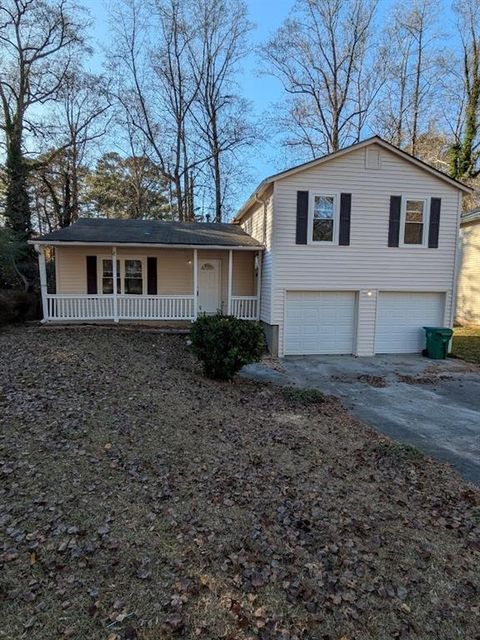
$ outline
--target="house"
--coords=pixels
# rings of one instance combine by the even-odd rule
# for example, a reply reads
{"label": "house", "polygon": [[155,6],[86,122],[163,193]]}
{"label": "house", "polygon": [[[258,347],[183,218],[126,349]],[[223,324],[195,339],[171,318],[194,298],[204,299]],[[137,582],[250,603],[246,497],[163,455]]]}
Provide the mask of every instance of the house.
{"label": "house", "polygon": [[[278,355],[303,354],[353,354],[365,357],[377,353],[415,353],[424,347],[423,325],[453,325],[456,250],[462,195],[471,189],[375,136],[342,150],[266,178],[237,213],[233,224],[193,224],[173,222],[87,219],[34,240],[39,257],[44,317],[46,321],[193,321],[199,313],[215,313],[218,309],[244,319],[262,321],[271,352]],[[44,247],[55,247],[56,290],[47,291]]]}
{"label": "house", "polygon": [[456,314],[455,319],[458,324],[465,325],[480,325],[480,207],[462,215],[460,222],[459,247],[458,254],[458,273],[456,307]]}
{"label": "house", "polygon": [[260,307],[260,315],[271,351],[280,355],[313,354],[351,354],[369,356],[379,353],[419,353],[424,347],[424,325],[452,326],[455,295],[455,264],[462,195],[472,190],[468,187],[375,136],[339,151],[269,177],[261,183],[236,215],[234,222],[264,245]]}
{"label": "house", "polygon": [[[38,254],[44,320],[50,322],[101,321],[192,321],[201,313],[214,313],[220,310],[243,319],[258,320],[262,244],[237,226],[229,224],[196,224],[139,220],[99,219],[81,219],[71,226],[37,238],[33,241]],[[55,291],[48,291],[45,257],[45,247],[53,248],[55,257]]]}

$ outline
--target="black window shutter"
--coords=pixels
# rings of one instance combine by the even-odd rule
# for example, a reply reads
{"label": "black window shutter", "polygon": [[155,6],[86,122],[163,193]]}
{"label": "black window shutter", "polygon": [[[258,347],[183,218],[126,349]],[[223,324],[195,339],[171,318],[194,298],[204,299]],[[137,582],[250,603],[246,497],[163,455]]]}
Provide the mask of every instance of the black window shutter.
{"label": "black window shutter", "polygon": [[351,211],[351,203],[352,197],[350,193],[341,193],[340,198],[340,217],[339,240],[339,245],[350,245],[350,233]]}
{"label": "black window shutter", "polygon": [[87,294],[98,294],[97,281],[97,256],[86,256],[87,283]]}
{"label": "black window shutter", "polygon": [[430,205],[429,235],[428,236],[428,248],[438,248],[440,219],[441,199],[439,198],[431,198]]}
{"label": "black window shutter", "polygon": [[399,247],[400,228],[401,206],[401,196],[390,196],[390,213],[389,224],[388,247]]}
{"label": "black window shutter", "polygon": [[147,257],[147,291],[148,295],[157,295],[157,257]]}
{"label": "black window shutter", "polygon": [[297,191],[297,203],[296,226],[296,244],[307,244],[308,230],[308,191]]}

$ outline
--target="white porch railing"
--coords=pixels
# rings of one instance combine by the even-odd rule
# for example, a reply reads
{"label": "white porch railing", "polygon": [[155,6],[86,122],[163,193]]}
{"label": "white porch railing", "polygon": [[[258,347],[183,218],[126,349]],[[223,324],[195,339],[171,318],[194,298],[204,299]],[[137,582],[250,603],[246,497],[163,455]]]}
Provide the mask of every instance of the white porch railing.
{"label": "white porch railing", "polygon": [[[180,320],[191,321],[195,319],[194,295],[166,295],[154,296],[132,295],[103,295],[61,295],[47,294],[46,298],[47,306],[46,320]],[[241,319],[248,320],[258,320],[258,304],[256,296],[231,296],[231,314]]]}
{"label": "white porch railing", "polygon": [[114,295],[55,295],[47,294],[47,320],[105,320],[114,318]]}
{"label": "white porch railing", "polygon": [[47,294],[47,320],[189,320],[194,320],[194,297],[186,295],[156,296],[118,295],[115,302],[115,295],[57,295]]}
{"label": "white porch railing", "polygon": [[118,295],[118,315],[119,319],[132,320],[156,319],[167,320],[194,320],[194,296],[184,295],[160,296]]}
{"label": "white porch railing", "polygon": [[255,296],[232,296],[231,303],[232,315],[240,319],[249,320],[258,320],[257,297]]}

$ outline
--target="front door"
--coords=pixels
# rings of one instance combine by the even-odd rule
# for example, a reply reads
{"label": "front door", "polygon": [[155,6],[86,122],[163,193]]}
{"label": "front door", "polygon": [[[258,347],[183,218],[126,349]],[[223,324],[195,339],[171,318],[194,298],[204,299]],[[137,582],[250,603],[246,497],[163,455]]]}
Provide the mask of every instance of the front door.
{"label": "front door", "polygon": [[199,260],[198,281],[198,309],[199,313],[215,314],[220,308],[220,261],[216,259],[206,260]]}

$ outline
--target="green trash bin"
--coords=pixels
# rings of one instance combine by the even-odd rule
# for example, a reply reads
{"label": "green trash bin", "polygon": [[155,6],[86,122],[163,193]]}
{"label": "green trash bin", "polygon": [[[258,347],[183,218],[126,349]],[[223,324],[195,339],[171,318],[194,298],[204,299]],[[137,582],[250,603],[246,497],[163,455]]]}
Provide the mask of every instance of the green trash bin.
{"label": "green trash bin", "polygon": [[453,329],[442,327],[424,327],[426,334],[426,356],[432,359],[447,359],[449,343],[453,334]]}

